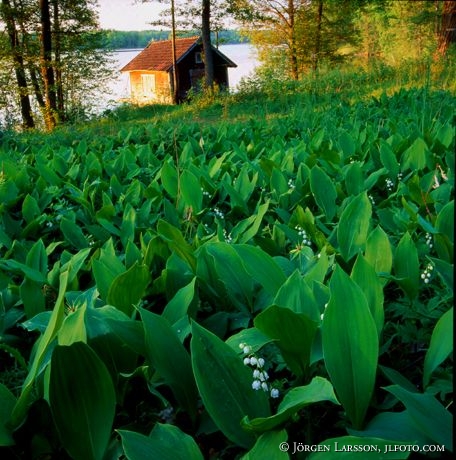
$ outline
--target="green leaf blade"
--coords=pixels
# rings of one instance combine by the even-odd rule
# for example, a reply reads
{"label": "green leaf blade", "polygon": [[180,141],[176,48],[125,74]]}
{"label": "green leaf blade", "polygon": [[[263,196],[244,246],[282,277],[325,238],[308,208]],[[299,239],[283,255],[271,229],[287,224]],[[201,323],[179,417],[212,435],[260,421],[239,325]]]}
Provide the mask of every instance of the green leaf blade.
{"label": "green leaf blade", "polygon": [[325,363],[338,397],[355,428],[362,426],[374,389],[379,349],[377,328],[364,295],[360,288],[345,274],[341,268],[337,267],[331,279],[330,284],[331,297],[324,315],[322,329],[323,351]]}
{"label": "green leaf blade", "polygon": [[356,254],[360,251],[364,250],[366,243],[372,211],[371,204],[365,191],[352,199],[345,208],[342,213],[337,229],[337,237],[341,254],[344,259],[348,261]]}
{"label": "green leaf blade", "polygon": [[246,416],[252,418],[264,416],[268,416],[270,412],[267,397],[262,391],[256,391],[252,389],[252,378],[251,371],[244,365],[241,357],[225,343],[204,328],[193,322],[192,327],[191,353],[193,370],[198,388],[205,407],[217,426],[227,438],[245,448],[251,448],[256,440],[253,435],[243,430],[239,422]]}
{"label": "green leaf blade", "polygon": [[75,460],[102,460],[108,445],[115,413],[116,398],[113,384],[108,371],[103,363],[91,348],[82,342],[76,342],[69,346],[57,346],[54,350],[51,361],[51,372],[49,386],[49,396],[51,409],[60,437],[65,448]]}

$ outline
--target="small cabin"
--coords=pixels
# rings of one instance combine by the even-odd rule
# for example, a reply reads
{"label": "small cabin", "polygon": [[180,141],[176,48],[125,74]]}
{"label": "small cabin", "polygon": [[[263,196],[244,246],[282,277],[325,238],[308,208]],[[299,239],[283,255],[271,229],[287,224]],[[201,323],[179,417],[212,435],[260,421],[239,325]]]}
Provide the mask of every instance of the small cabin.
{"label": "small cabin", "polygon": [[[172,40],[152,42],[120,70],[129,74],[130,95],[132,101],[136,103],[172,103],[173,75]],[[177,97],[179,102],[185,99],[190,89],[197,89],[201,84],[204,77],[204,56],[202,43],[200,37],[191,37],[175,39],[177,78]],[[228,72],[228,67],[236,67],[238,66],[217,49],[212,46],[214,66],[214,82],[221,87],[229,87]]]}

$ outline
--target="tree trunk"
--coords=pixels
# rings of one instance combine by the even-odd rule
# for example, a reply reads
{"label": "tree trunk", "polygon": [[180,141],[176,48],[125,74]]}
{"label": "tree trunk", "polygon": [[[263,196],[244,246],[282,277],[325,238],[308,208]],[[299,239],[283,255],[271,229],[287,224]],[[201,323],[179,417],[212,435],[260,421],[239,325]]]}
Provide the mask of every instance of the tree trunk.
{"label": "tree trunk", "polygon": [[313,60],[313,72],[317,72],[319,64],[319,60],[321,48],[321,41],[323,10],[323,0],[319,0],[318,6],[317,21],[317,28],[315,42],[315,48]]}
{"label": "tree trunk", "polygon": [[56,126],[57,122],[56,116],[57,114],[57,103],[54,73],[52,65],[52,39],[51,24],[49,4],[49,0],[40,0],[40,8],[41,30],[40,40],[41,50],[41,71],[44,85],[45,105],[45,125],[47,130],[50,131]]}
{"label": "tree trunk", "polygon": [[62,77],[61,50],[61,33],[60,26],[58,0],[53,0],[54,28],[53,26],[54,34],[54,66],[56,89],[56,93],[57,103],[56,103],[59,122],[65,122],[65,112],[64,97]]}
{"label": "tree trunk", "polygon": [[211,90],[214,84],[214,68],[213,55],[211,46],[210,25],[210,0],[202,0],[202,41],[204,54],[205,74],[205,79],[206,87]]}
{"label": "tree trunk", "polygon": [[179,100],[178,93],[179,89],[178,74],[176,52],[176,36],[175,15],[175,11],[174,0],[171,0],[171,11],[172,33],[172,38],[171,42],[172,46],[172,63],[173,67],[172,74],[172,86],[171,95],[173,104],[177,104]]}
{"label": "tree trunk", "polygon": [[23,56],[20,47],[16,25],[9,0],[3,0],[4,18],[7,30],[11,48],[15,71],[16,81],[17,82],[20,105],[23,128],[28,129],[34,128],[35,125],[30,102]]}
{"label": "tree trunk", "polygon": [[28,68],[30,76],[31,83],[34,90],[35,96],[35,97],[42,112],[44,115],[45,107],[45,103],[41,89],[41,88],[39,80],[38,68],[31,63],[29,63]]}
{"label": "tree trunk", "polygon": [[440,27],[438,33],[438,44],[435,57],[437,59],[444,57],[446,53],[450,43],[456,41],[456,2],[449,0],[445,0],[443,6]]}
{"label": "tree trunk", "polygon": [[299,79],[298,67],[297,50],[295,28],[295,8],[293,0],[288,0],[288,6],[289,28],[289,32],[290,54],[290,65],[291,75],[294,81]]}

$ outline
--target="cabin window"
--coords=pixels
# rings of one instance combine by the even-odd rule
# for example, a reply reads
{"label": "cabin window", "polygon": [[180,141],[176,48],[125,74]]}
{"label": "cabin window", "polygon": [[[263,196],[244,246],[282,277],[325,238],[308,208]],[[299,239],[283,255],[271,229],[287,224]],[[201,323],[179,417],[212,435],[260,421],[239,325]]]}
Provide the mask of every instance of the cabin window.
{"label": "cabin window", "polygon": [[200,52],[195,52],[195,63],[200,64],[203,62],[202,57],[202,53]]}
{"label": "cabin window", "polygon": [[143,97],[147,97],[155,93],[155,75],[151,74],[142,74],[141,76],[142,90]]}

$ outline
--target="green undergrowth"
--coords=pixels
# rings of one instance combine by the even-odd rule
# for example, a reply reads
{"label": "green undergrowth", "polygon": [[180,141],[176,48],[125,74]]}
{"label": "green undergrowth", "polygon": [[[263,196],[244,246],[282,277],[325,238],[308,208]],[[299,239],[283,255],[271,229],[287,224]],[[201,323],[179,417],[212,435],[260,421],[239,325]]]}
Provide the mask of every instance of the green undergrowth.
{"label": "green undergrowth", "polygon": [[424,85],[393,90],[370,83],[364,87],[304,86],[310,82],[276,82],[232,95],[200,96],[181,106],[124,107],[88,124],[60,128],[52,133],[3,133],[0,146],[0,447],[2,457],[98,459],[123,458],[253,459],[334,458],[341,454],[379,458],[390,445],[387,458],[443,458],[452,452],[454,202],[455,96],[450,88],[436,88],[429,78]]}

